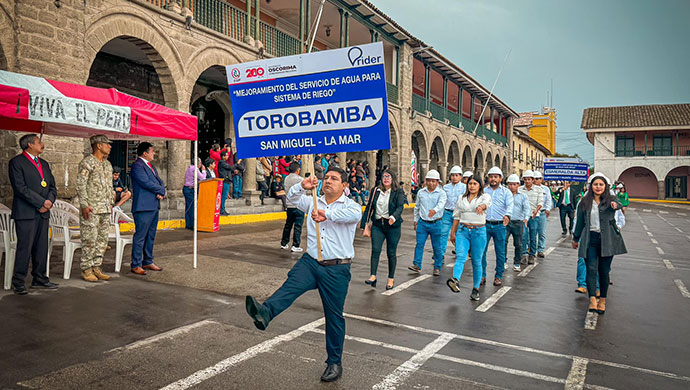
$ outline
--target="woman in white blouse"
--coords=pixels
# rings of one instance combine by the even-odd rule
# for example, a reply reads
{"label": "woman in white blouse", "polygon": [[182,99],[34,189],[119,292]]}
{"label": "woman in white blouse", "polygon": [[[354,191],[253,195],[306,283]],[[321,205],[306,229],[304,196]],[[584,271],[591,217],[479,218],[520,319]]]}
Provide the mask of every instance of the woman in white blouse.
{"label": "woman in white blouse", "polygon": [[486,220],[486,210],[491,204],[491,197],[483,192],[482,179],[478,176],[472,176],[467,182],[467,190],[463,196],[459,198],[453,213],[454,219],[451,229],[450,240],[456,245],[456,260],[453,271],[453,277],[448,280],[447,284],[454,293],[460,293],[459,283],[469,251],[471,250],[471,257],[473,272],[473,288],[470,296],[471,300],[479,300],[479,289],[482,277],[482,259],[487,242],[487,236],[485,224]]}

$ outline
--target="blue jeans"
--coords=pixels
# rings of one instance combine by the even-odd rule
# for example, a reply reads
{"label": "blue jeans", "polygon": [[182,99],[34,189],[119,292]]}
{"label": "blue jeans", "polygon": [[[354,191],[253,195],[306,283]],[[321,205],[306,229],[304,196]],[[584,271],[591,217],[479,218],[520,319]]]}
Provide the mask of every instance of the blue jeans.
{"label": "blue jeans", "polygon": [[230,182],[224,181],[223,184],[221,198],[220,210],[220,214],[224,215],[228,213],[226,211],[225,209],[225,205],[230,189]]}
{"label": "blue jeans", "polygon": [[[586,277],[587,279],[587,268],[586,263],[584,258],[580,257],[579,256],[577,264],[577,274],[576,278],[578,287],[587,288]],[[599,281],[597,277],[596,283],[597,287],[595,288],[599,289]]]}
{"label": "blue jeans", "polygon": [[496,257],[495,278],[501,279],[505,270],[506,254],[506,228],[503,223],[495,225],[486,223],[488,224],[485,225],[487,238],[482,257],[482,277],[486,277],[487,262],[486,257],[490,240],[493,238]]}
{"label": "blue jeans", "polygon": [[471,251],[472,256],[471,258],[473,270],[473,288],[480,288],[482,276],[482,264],[481,259],[487,243],[487,231],[485,227],[470,229],[460,225],[456,233],[456,261],[453,270],[453,277],[460,280],[467,257],[468,251]]}
{"label": "blue jeans", "polygon": [[135,224],[135,233],[133,237],[131,261],[131,268],[141,267],[143,265],[148,265],[153,264],[153,253],[155,237],[156,236],[159,213],[158,209],[153,211],[140,211],[132,213]]}
{"label": "blue jeans", "polygon": [[[532,256],[536,256],[537,247],[537,243],[539,230],[541,223],[540,217],[536,217],[534,218],[530,217],[527,227],[524,232],[523,237],[523,247],[522,251],[523,255],[528,254]],[[527,249],[529,245],[529,253]]]}
{"label": "blue jeans", "polygon": [[194,190],[186,186],[184,186],[182,191],[185,199],[185,229],[194,229]]}
{"label": "blue jeans", "polygon": [[541,224],[538,231],[538,235],[537,252],[542,253],[545,251],[546,228],[547,228],[547,219],[545,213],[546,212],[541,212],[539,216],[540,220],[541,220]]}
{"label": "blue jeans", "polygon": [[441,223],[443,228],[441,242],[441,250],[442,256],[445,256],[449,239],[450,233],[454,218],[453,217],[453,210],[447,210],[447,208],[444,212]]}
{"label": "blue jeans", "polygon": [[236,199],[240,198],[242,195],[242,178],[241,174],[239,174],[232,177],[233,189],[232,197]]}
{"label": "blue jeans", "polygon": [[443,262],[443,255],[441,252],[442,226],[441,220],[431,224],[419,218],[416,231],[416,244],[413,264],[422,269],[422,260],[424,249],[428,236],[430,236],[433,250],[434,269],[441,269]]}
{"label": "blue jeans", "polygon": [[350,264],[344,264],[329,266],[321,266],[309,255],[305,253],[288,273],[288,278],[274,294],[264,302],[263,306],[267,308],[270,316],[269,321],[277,316],[286,309],[300,296],[310,290],[318,289],[322,302],[325,318],[326,347],[328,358],[326,364],[341,364],[342,353],[345,335],[345,321],[343,310],[349,284],[351,277]]}
{"label": "blue jeans", "polygon": [[356,202],[359,203],[359,200],[357,199],[361,199],[361,204],[365,205],[366,203],[365,195],[364,191],[363,191],[359,193],[353,192],[351,192],[350,198]]}

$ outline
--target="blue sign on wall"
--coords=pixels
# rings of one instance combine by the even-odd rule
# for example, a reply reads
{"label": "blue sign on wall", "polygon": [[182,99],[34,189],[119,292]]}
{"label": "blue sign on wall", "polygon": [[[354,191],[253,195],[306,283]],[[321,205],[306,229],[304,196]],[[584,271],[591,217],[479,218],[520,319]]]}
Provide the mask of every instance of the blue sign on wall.
{"label": "blue sign on wall", "polygon": [[571,158],[546,158],[544,161],[544,180],[553,180],[574,181],[583,182],[587,181],[589,174],[589,164],[583,160]]}
{"label": "blue sign on wall", "polygon": [[383,44],[379,42],[370,44],[307,54],[269,59],[226,66],[235,129],[237,152],[239,158],[285,155],[327,153],[388,149],[390,145],[387,94],[383,58]]}

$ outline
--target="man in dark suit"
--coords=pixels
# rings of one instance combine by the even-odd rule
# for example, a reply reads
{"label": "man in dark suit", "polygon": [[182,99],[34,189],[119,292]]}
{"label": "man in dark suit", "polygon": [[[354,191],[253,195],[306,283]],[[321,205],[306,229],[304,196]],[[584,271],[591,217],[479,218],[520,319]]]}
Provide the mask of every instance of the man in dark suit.
{"label": "man in dark suit", "polygon": [[159,216],[160,200],[166,196],[167,192],[163,182],[155,168],[151,163],[156,155],[152,144],[148,142],[141,142],[137,148],[138,159],[132,164],[130,175],[133,191],[132,211],[135,223],[135,231],[132,248],[131,271],[139,275],[146,275],[146,270],[157,271],[163,270],[153,263],[153,250]]}
{"label": "man in dark suit", "polygon": [[[557,203],[560,213],[560,219],[562,230],[562,236],[566,236],[568,233],[572,235],[573,227],[573,222],[575,207],[575,198],[577,194],[572,189],[569,181],[564,181],[564,187],[560,188],[556,191],[556,196],[558,199]],[[566,216],[570,220],[566,229]]]}
{"label": "man in dark suit", "polygon": [[15,294],[25,296],[28,292],[25,286],[25,280],[28,269],[30,257],[32,264],[32,288],[57,289],[57,284],[50,282],[46,274],[48,247],[48,234],[50,211],[57,196],[57,191],[55,181],[49,166],[48,162],[38,157],[44,151],[44,144],[37,134],[30,134],[20,137],[19,144],[23,152],[9,161],[9,176],[13,191],[12,217],[15,221],[15,225],[17,236],[17,249],[12,282]]}

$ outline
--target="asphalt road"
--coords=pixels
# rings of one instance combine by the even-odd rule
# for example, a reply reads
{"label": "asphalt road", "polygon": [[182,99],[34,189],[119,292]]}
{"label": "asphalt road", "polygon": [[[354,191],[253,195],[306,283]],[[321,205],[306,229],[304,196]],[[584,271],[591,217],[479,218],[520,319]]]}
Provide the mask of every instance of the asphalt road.
{"label": "asphalt road", "polygon": [[[561,236],[558,218],[554,212],[548,222],[547,256],[534,267],[519,274],[507,269],[504,287],[483,286],[479,303],[470,301],[471,265],[467,264],[461,283],[461,294],[452,294],[445,284],[452,268],[444,267],[441,277],[431,276],[431,250],[428,242],[422,275],[407,273],[415,245],[410,212],[406,211],[394,289],[385,294],[386,261],[384,252],[379,269],[380,284],[375,290],[362,282],[369,276],[369,241],[361,237],[356,238],[356,258],[346,306],[347,324],[343,379],[333,384],[320,384],[319,377],[324,368],[325,352],[321,303],[317,292],[308,292],[262,332],[256,330],[245,313],[241,292],[230,294],[176,285],[176,281],[146,282],[124,273],[110,282],[93,285],[78,280],[76,274],[57,291],[35,292],[21,298],[5,292],[0,295],[0,388],[101,389],[308,389],[312,388],[385,389],[489,389],[690,389],[690,223],[690,208],[636,203],[629,208],[623,234],[630,253],[614,258],[606,315],[587,315],[588,297],[574,293],[576,253]],[[236,252],[249,267],[282,281],[289,266],[299,257],[280,250],[277,239],[282,223],[268,223],[242,227],[242,242],[219,248],[204,248],[206,255],[221,258]],[[181,232],[162,232],[159,239],[170,243],[168,256],[190,256]],[[492,278],[495,260],[492,245],[489,250],[489,274]],[[221,275],[229,281],[246,278],[241,274]],[[446,264],[453,261],[449,246]]]}

